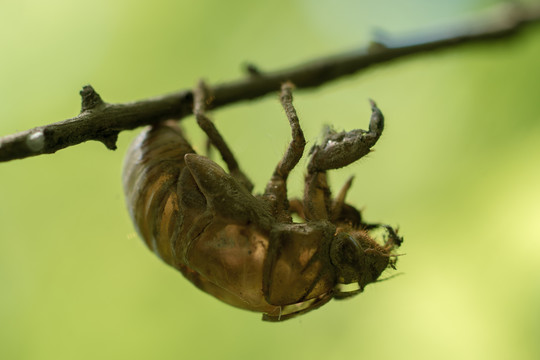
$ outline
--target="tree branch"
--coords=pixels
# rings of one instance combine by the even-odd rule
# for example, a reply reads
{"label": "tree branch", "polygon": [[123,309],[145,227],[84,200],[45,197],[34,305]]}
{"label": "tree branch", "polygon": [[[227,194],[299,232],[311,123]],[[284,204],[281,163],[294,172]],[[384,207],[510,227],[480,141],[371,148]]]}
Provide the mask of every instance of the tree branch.
{"label": "tree branch", "polygon": [[[245,100],[254,99],[279,90],[282,82],[291,81],[299,89],[319,86],[329,82],[358,72],[372,66],[408,56],[464,44],[503,38],[516,34],[529,24],[540,22],[540,6],[530,7],[507,6],[498,8],[458,29],[439,31],[429,39],[422,37],[415,37],[405,40],[379,39],[366,48],[358,51],[320,59],[286,69],[273,72],[260,72],[254,65],[248,68],[249,75],[240,80],[219,84],[209,89],[214,98],[210,107],[216,108]],[[49,153],[90,140],[102,141],[107,148],[114,150],[119,132],[158,122],[167,119],[180,119],[192,114],[193,94],[191,90],[184,90],[164,96],[123,104],[109,104],[103,101],[91,86],[85,86],[80,93],[82,98],[81,113],[76,117],[0,138],[0,161],[6,161]]]}

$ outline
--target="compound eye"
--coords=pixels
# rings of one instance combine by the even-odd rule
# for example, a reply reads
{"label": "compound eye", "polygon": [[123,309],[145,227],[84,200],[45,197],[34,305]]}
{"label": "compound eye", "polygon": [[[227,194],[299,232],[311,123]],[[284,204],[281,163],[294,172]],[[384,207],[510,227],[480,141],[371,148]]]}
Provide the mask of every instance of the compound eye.
{"label": "compound eye", "polygon": [[331,260],[336,269],[339,276],[342,282],[347,283],[354,282],[357,277],[357,269],[359,265],[362,249],[358,242],[351,236],[345,233],[340,233],[335,238],[331,248],[330,254]]}
{"label": "compound eye", "polygon": [[354,238],[349,235],[346,235],[341,243],[341,248],[340,250],[341,254],[342,262],[351,266],[353,266],[358,263],[361,249],[359,245]]}

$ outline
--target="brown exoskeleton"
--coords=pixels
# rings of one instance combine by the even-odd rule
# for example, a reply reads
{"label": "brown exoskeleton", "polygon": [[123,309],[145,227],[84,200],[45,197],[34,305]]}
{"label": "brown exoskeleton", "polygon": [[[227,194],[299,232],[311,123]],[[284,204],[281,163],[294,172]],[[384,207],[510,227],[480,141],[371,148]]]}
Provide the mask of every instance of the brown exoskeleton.
{"label": "brown exoskeleton", "polygon": [[[358,210],[344,201],[351,183],[350,179],[333,199],[327,183],[326,171],[346,166],[366,155],[381,136],[384,123],[383,115],[373,102],[369,129],[338,133],[328,131],[322,144],[311,148],[305,183],[304,200],[287,199],[287,177],[303,155],[305,141],[292,101],[291,84],[283,84],[281,94],[281,100],[292,129],[292,140],[262,195],[252,196],[252,184],[241,171],[231,151],[204,112],[208,97],[203,84],[195,90],[194,112],[198,123],[221,154],[229,169],[229,174],[207,157],[196,154],[175,123],[167,122],[147,128],[135,141],[128,152],[123,178],[128,208],[137,230],[149,248],[168,264],[176,268],[197,287],[223,301],[239,308],[263,312],[263,320],[274,321],[284,320],[317,308],[334,298],[343,298],[358,294],[368,284],[376,281],[384,270],[395,263],[394,249],[403,241],[390,226],[364,223]],[[374,228],[383,228],[386,234],[383,244],[376,243],[370,234]],[[303,222],[293,222],[291,213],[297,213]],[[356,288],[346,292],[344,284],[357,284]]]}

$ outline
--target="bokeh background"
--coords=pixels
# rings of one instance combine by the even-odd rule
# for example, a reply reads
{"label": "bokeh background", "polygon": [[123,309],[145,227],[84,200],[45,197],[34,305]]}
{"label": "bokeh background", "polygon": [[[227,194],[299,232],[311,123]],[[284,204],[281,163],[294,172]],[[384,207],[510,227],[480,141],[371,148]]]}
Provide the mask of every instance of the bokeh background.
{"label": "bokeh background", "polygon": [[[339,359],[540,359],[540,29],[539,25],[510,40],[459,47],[393,62],[313,90],[296,92],[295,103],[307,138],[313,144],[325,123],[339,129],[366,128],[370,114],[367,98],[375,98],[388,119],[385,133],[371,154],[354,165],[332,173],[331,182],[336,189],[353,173],[357,177],[348,199],[364,210],[365,219],[399,225],[405,241],[398,267],[403,276],[368,287],[363,295],[344,302],[334,301],[308,315],[277,324],[260,322],[260,315],[232,308],[201,292],[147,250],[134,232],[122,199],[121,168],[127,146],[140,130],[120,133],[117,152],[108,151],[100,142],[89,142],[48,155],[0,164],[0,359]],[[80,109],[79,89],[88,82],[109,102],[128,102],[191,87],[202,77],[212,84],[243,76],[241,65],[249,60],[264,70],[274,70],[314,58],[355,49],[368,43],[377,28],[396,35],[421,32],[474,15],[498,1],[373,1],[141,1],[1,0],[0,9],[0,136],[75,116]],[[221,109],[212,115],[260,192],[289,141],[290,130],[276,96]],[[183,121],[195,145],[202,149],[203,137],[191,117]],[[299,166],[290,181],[290,194],[301,194],[303,169]]]}

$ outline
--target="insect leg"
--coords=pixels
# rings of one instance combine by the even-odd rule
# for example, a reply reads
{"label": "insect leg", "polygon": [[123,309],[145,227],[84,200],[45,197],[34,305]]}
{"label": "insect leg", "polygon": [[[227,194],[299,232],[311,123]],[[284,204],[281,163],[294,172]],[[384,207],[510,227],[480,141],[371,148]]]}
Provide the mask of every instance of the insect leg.
{"label": "insect leg", "polygon": [[308,173],[305,178],[304,199],[303,209],[306,220],[328,220],[329,218],[328,214],[330,211],[331,203],[331,192],[327,182],[327,178],[325,170],[320,172]]}
{"label": "insect leg", "polygon": [[341,189],[336,197],[333,199],[329,218],[334,223],[346,223],[350,224],[353,228],[357,228],[362,222],[361,215],[359,211],[352,206],[345,203],[346,195],[351,186],[354,177],[352,175]]}
{"label": "insect leg", "polygon": [[292,102],[292,91],[293,85],[288,82],[283,84],[281,89],[280,100],[289,121],[292,133],[292,139],[288,146],[284,155],[276,167],[272,176],[266,187],[264,196],[272,202],[277,215],[282,214],[286,216],[290,216],[289,211],[289,203],[287,197],[287,179],[291,171],[297,164],[301,158],[306,144],[303,132],[300,126],[298,117]]}
{"label": "insect leg", "polygon": [[245,174],[241,171],[237,162],[232,152],[219,132],[213,123],[205,114],[206,107],[210,100],[206,84],[201,80],[198,85],[194,90],[194,106],[193,111],[199,126],[206,134],[213,145],[217,148],[228,167],[230,174],[246,187],[250,192],[253,188],[253,184]]}
{"label": "insect leg", "polygon": [[329,218],[329,214],[334,215],[336,209],[332,210],[333,205],[330,196],[330,191],[327,183],[326,172],[327,170],[340,168],[348,165],[366,155],[375,144],[381,135],[384,127],[384,118],[381,112],[373,101],[370,101],[372,110],[372,114],[368,131],[359,129],[353,130],[349,132],[342,132],[338,133],[329,129],[325,134],[322,145],[314,145],[310,151],[311,157],[308,164],[308,173],[305,181],[304,208],[307,219],[318,220],[324,220]]}
{"label": "insect leg", "polygon": [[316,145],[310,150],[311,158],[308,165],[308,172],[311,173],[340,168],[348,165],[356,161],[369,153],[383,132],[384,126],[384,118],[374,101],[370,100],[372,112],[368,131],[360,129],[356,129],[349,132],[337,132],[330,130],[326,133],[322,145]]}

